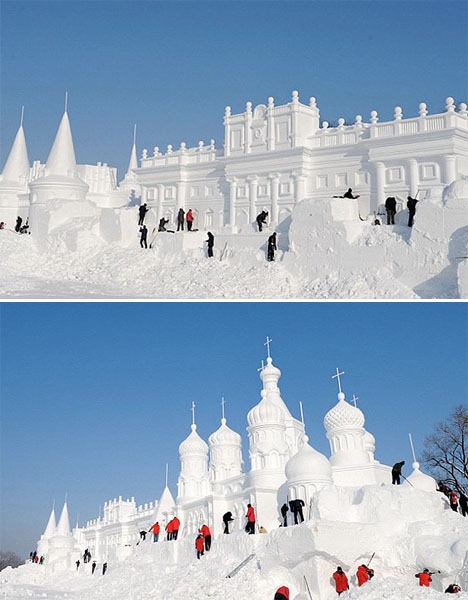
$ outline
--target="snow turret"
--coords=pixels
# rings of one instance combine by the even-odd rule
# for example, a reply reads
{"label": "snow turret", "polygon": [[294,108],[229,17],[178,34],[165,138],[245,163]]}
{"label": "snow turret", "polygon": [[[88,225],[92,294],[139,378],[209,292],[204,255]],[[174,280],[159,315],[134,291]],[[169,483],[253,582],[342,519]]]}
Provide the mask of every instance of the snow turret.
{"label": "snow turret", "polygon": [[137,180],[137,176],[134,170],[138,169],[138,163],[136,145],[136,124],[134,128],[133,144],[131,150],[129,162],[126,174],[125,174],[124,178],[119,184],[120,189],[131,194],[136,197],[141,195],[141,188]]}
{"label": "snow turret", "polygon": [[221,421],[221,426],[209,437],[210,457],[210,470],[212,482],[219,482],[243,474],[242,446],[241,436],[226,425],[226,420],[223,415]]}
{"label": "snow turret", "polygon": [[185,500],[198,498],[206,495],[209,491],[208,460],[208,446],[204,440],[198,435],[196,425],[194,421],[194,413],[195,403],[192,404],[193,420],[191,427],[191,434],[179,445],[179,452],[181,464],[181,469],[178,482],[178,500]]}
{"label": "snow turret", "polygon": [[402,484],[406,486],[411,486],[415,488],[429,492],[433,492],[437,490],[437,484],[436,480],[420,471],[420,463],[416,461],[412,463],[413,471],[406,479]]}
{"label": "snow turret", "polygon": [[75,540],[72,535],[69,522],[67,502],[65,501],[59,521],[56,528],[55,533],[49,540],[47,561],[47,565],[54,569],[62,570],[65,568],[70,568],[74,562],[80,555],[79,551],[76,547]]}
{"label": "snow turret", "polygon": [[50,176],[54,176],[77,177],[77,168],[71,129],[67,111],[65,111],[62,118],[52,147],[46,163],[46,173]]}
{"label": "snow turret", "polygon": [[2,173],[0,176],[0,197],[1,219],[6,222],[8,226],[13,227],[17,216],[19,215],[24,219],[28,214],[30,201],[29,196],[28,183],[30,175],[30,168],[24,132],[21,118],[21,123],[17,133]]}
{"label": "snow turret", "polygon": [[169,488],[166,484],[160,499],[155,510],[153,518],[153,523],[159,522],[162,531],[163,531],[167,522],[171,519],[175,512],[176,503],[171,492]]}
{"label": "snow turret", "polygon": [[37,552],[39,556],[46,556],[48,552],[49,539],[55,535],[56,531],[56,524],[55,511],[53,507],[46,527],[44,532],[41,536],[40,540],[38,541]]}
{"label": "snow turret", "polygon": [[307,435],[303,436],[303,444],[299,451],[287,462],[285,469],[289,492],[289,497],[293,499],[301,498],[308,507],[315,492],[324,486],[333,483],[331,466],[328,459],[309,445],[309,439]]}

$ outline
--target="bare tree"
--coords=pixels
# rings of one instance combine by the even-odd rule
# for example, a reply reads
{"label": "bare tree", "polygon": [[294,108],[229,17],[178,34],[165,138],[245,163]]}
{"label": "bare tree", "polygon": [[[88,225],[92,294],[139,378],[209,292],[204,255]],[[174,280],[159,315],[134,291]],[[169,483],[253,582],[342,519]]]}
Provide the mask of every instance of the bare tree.
{"label": "bare tree", "polygon": [[456,407],[446,420],[437,424],[433,433],[425,438],[422,460],[436,479],[450,488],[466,494],[468,490],[468,450],[467,446],[468,436],[468,412],[466,406],[461,405]]}
{"label": "bare tree", "polygon": [[0,571],[9,566],[13,567],[17,567],[25,563],[25,561],[13,552],[9,551],[0,551]]}

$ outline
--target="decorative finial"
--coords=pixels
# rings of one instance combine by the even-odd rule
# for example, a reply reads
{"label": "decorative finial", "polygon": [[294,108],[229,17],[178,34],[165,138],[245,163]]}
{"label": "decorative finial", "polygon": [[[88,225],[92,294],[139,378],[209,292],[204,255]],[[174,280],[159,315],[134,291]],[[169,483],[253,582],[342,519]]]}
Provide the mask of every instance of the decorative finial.
{"label": "decorative finial", "polygon": [[409,433],[409,439],[412,453],[413,457],[413,462],[417,462],[415,454],[413,442],[411,433]]}
{"label": "decorative finial", "polygon": [[378,121],[378,115],[377,111],[373,110],[372,112],[371,110],[370,117],[371,117],[370,120],[372,124],[376,124]]}
{"label": "decorative finial", "polygon": [[136,134],[137,126],[138,125],[134,124],[133,142],[134,147],[136,144]]}
{"label": "decorative finial", "polygon": [[24,111],[24,106],[23,104],[21,111],[20,127],[24,126],[23,125]]}
{"label": "decorative finial", "polygon": [[224,395],[221,400],[222,414],[222,418],[224,421],[225,417],[225,400]]}
{"label": "decorative finial", "polygon": [[423,102],[419,104],[419,115],[420,117],[424,117],[427,116],[428,113],[427,108],[427,104]]}
{"label": "decorative finial", "polygon": [[402,109],[400,106],[396,106],[394,109],[394,119],[397,120],[401,120],[403,115],[402,113]]}
{"label": "decorative finial", "polygon": [[455,110],[455,106],[454,99],[451,97],[447,97],[446,100],[446,107],[445,107],[447,112],[454,112]]}
{"label": "decorative finial", "polygon": [[358,397],[353,394],[353,397],[352,398],[355,408],[357,408],[357,400],[360,398]]}
{"label": "decorative finial", "polygon": [[303,409],[302,401],[299,401],[300,411],[302,424],[305,426],[304,420],[304,416]]}
{"label": "decorative finial", "polygon": [[68,92],[69,91],[65,92],[65,113],[67,113],[68,107]]}
{"label": "decorative finial", "polygon": [[338,366],[336,369],[336,374],[331,377],[333,378],[337,378],[338,382],[339,391],[340,395],[342,393],[340,376],[345,374],[345,372],[339,372]]}
{"label": "decorative finial", "polygon": [[168,463],[166,463],[166,467],[165,484],[166,489],[168,486]]}
{"label": "decorative finial", "polygon": [[192,425],[195,425],[195,409],[196,405],[194,401],[192,401],[191,409],[192,413]]}
{"label": "decorative finial", "polygon": [[270,339],[267,335],[266,341],[264,345],[267,346],[267,355],[269,359],[271,358],[270,351],[270,343],[274,340]]}

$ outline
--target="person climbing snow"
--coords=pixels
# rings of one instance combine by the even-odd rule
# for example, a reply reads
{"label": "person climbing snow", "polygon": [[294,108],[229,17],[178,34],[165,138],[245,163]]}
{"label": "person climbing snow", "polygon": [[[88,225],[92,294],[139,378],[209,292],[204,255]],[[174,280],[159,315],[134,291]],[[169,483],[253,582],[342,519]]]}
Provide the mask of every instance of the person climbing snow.
{"label": "person climbing snow", "polygon": [[207,232],[208,238],[206,241],[207,245],[207,253],[208,257],[213,257],[214,235],[210,232]]}
{"label": "person climbing snow", "polygon": [[178,212],[177,219],[177,231],[181,230],[184,231],[185,212],[181,207]]}
{"label": "person climbing snow", "polygon": [[176,515],[172,520],[172,538],[173,540],[177,540],[180,526],[180,521]]}
{"label": "person climbing snow", "polygon": [[393,197],[388,197],[385,202],[385,207],[387,215],[387,225],[394,225],[395,223],[396,205],[396,199]]}
{"label": "person climbing snow", "polygon": [[277,249],[276,236],[276,232],[274,232],[268,239],[267,260],[271,262],[272,261],[274,261],[274,256],[275,252]]}
{"label": "person climbing snow", "polygon": [[205,524],[201,527],[200,532],[203,536],[205,549],[207,552],[210,551],[211,545],[211,532],[209,527]]}
{"label": "person climbing snow", "polygon": [[392,468],[392,484],[400,485],[400,477],[402,476],[401,472],[402,468],[405,463],[405,461],[400,461],[402,462],[395,463]]}
{"label": "person climbing snow", "polygon": [[349,584],[348,579],[346,575],[343,571],[341,566],[338,566],[336,571],[333,574],[333,578],[335,581],[336,592],[338,593],[338,596],[349,589]]}
{"label": "person climbing snow", "polygon": [[415,577],[419,579],[419,586],[421,586],[430,587],[430,583],[432,582],[431,574],[427,568],[426,568],[421,572],[415,575]]}
{"label": "person climbing snow", "polygon": [[250,502],[247,506],[247,514],[246,512],[247,524],[245,530],[247,533],[251,534],[255,534],[255,526],[256,520],[255,511]]}
{"label": "person climbing snow", "polygon": [[158,232],[164,232],[166,231],[166,227],[165,227],[169,222],[169,220],[162,217],[159,222],[158,228]]}
{"label": "person climbing snow", "polygon": [[361,586],[368,581],[374,576],[374,570],[368,567],[364,564],[363,564],[358,567],[356,574],[357,579],[358,583],[358,586]]}
{"label": "person climbing snow", "polygon": [[141,248],[148,248],[147,243],[147,238],[148,230],[146,226],[144,224],[139,230],[141,235],[140,238],[140,244]]}
{"label": "person climbing snow", "polygon": [[147,204],[145,203],[139,207],[139,218],[138,225],[141,226],[143,225],[146,213],[149,209],[147,208]]}
{"label": "person climbing snow", "polygon": [[201,559],[199,558],[204,555],[204,542],[203,535],[200,533],[197,537],[195,541],[195,546],[197,554],[197,559]]}
{"label": "person climbing snow", "polygon": [[261,210],[263,211],[257,215],[256,220],[259,232],[262,232],[263,226],[266,225],[266,220],[268,215],[268,211]]}
{"label": "person climbing snow", "polygon": [[413,197],[409,196],[407,198],[407,207],[409,212],[408,223],[408,227],[412,227],[413,226],[414,218],[416,210],[416,205],[418,201],[416,198],[411,198]]}
{"label": "person climbing snow", "polygon": [[274,598],[274,600],[289,600],[290,596],[289,595],[290,592],[288,587],[284,586],[281,586],[276,592]]}
{"label": "person climbing snow", "polygon": [[160,530],[160,527],[159,522],[156,522],[156,523],[152,525],[148,532],[152,532],[153,534],[153,542],[158,542]]}

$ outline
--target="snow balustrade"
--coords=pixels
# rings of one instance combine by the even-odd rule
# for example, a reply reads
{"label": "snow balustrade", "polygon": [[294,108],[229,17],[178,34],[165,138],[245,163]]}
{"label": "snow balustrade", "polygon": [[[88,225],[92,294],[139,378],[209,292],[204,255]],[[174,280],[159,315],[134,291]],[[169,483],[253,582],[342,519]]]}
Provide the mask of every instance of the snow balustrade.
{"label": "snow balustrade", "polygon": [[185,142],[181,143],[179,149],[173,150],[173,145],[168,145],[165,155],[161,153],[159,147],[155,146],[153,150],[153,155],[149,157],[147,149],[143,149],[141,157],[141,168],[159,167],[159,168],[171,165],[182,165],[206,163],[215,161],[216,158],[223,155],[222,149],[216,149],[215,142],[212,138],[209,145],[205,146],[204,142],[200,141],[197,147],[187,148]]}

